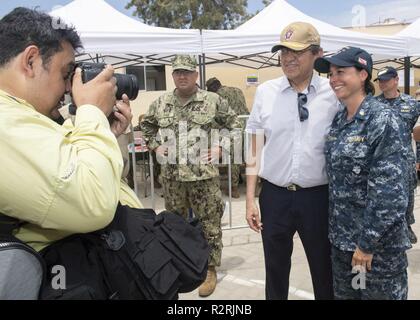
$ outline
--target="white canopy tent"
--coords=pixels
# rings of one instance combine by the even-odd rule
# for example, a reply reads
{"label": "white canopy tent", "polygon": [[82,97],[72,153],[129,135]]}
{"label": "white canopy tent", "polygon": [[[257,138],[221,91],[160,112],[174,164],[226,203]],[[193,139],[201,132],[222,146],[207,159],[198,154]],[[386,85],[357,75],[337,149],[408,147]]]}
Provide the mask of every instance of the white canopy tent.
{"label": "white canopy tent", "polygon": [[[84,47],[84,54],[100,54],[108,63],[124,65],[142,63],[168,63],[167,58],[177,53],[201,54],[202,50],[200,30],[184,30],[156,27],[150,26],[127,16],[117,10],[102,0],[75,0],[67,5],[50,12],[52,16],[63,19],[54,21],[59,28],[61,23],[66,23],[74,26],[81,37]],[[78,60],[91,59],[86,56],[77,58]]]}
{"label": "white canopy tent", "polygon": [[420,68],[420,66],[418,63],[420,60],[420,36],[419,32],[420,24],[420,18],[419,18],[397,34],[397,36],[405,39],[407,43],[407,57],[404,58],[404,70],[405,70],[404,74],[405,80],[404,78],[405,86],[405,93],[409,93],[410,81],[410,67]]}
{"label": "white canopy tent", "polygon": [[417,20],[412,23],[404,29],[397,34],[397,36],[404,38],[407,40],[407,44],[408,56],[416,57],[420,57],[420,32],[419,34],[420,28],[420,18],[417,19]]}
{"label": "white canopy tent", "polygon": [[273,45],[279,41],[280,32],[289,24],[296,21],[308,22],[315,26],[321,35],[321,45],[325,51],[336,51],[345,46],[358,46],[363,48],[373,55],[376,61],[383,59],[402,57],[406,56],[406,40],[399,37],[378,36],[361,33],[343,29],[334,26],[313,18],[303,13],[289,4],[284,0],[276,0],[254,17],[236,29],[231,31],[207,30],[202,30],[203,46],[203,52],[208,55],[211,54],[219,54],[218,57],[222,57],[221,53],[225,53],[233,55],[241,55],[248,59],[251,54],[270,52]]}
{"label": "white canopy tent", "polygon": [[[201,35],[199,30],[173,29],[149,26],[119,12],[103,0],[75,0],[67,5],[49,13],[54,16],[63,19],[54,21],[59,28],[61,23],[68,23],[75,26],[81,36],[84,46],[83,54],[78,57],[78,61],[92,60],[94,54],[98,58],[117,67],[142,64],[169,64],[172,56],[177,53],[206,54],[206,64],[225,62],[253,68],[259,68],[272,65],[277,65],[277,60],[273,58],[270,52],[272,46],[279,41],[279,35],[282,29],[291,22],[298,21],[309,22],[317,28],[321,35],[321,44],[325,51],[335,51],[347,45],[359,46],[372,53],[375,61],[386,59],[404,57],[408,55],[407,37],[391,37],[370,35],[342,29],[318,20],[306,15],[289,4],[284,0],[276,0],[253,18],[234,30],[203,30]],[[201,81],[205,81],[205,68],[201,69]],[[417,49],[412,48],[414,54]]]}

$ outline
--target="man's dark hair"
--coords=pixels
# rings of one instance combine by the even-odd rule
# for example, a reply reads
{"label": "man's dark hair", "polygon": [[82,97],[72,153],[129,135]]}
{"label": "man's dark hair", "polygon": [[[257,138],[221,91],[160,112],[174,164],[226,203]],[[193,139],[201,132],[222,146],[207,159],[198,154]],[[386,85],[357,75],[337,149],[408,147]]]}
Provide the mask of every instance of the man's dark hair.
{"label": "man's dark hair", "polygon": [[63,49],[62,42],[66,41],[76,50],[83,47],[79,36],[73,27],[69,27],[61,25],[57,28],[54,28],[53,18],[48,14],[22,7],[19,7],[14,9],[0,20],[0,67],[2,67],[12,60],[12,59],[25,50],[25,48],[31,45],[35,45],[39,48],[44,66],[47,65],[52,56]]}
{"label": "man's dark hair", "polygon": [[321,48],[319,45],[311,45],[310,48],[310,50],[313,55],[317,55],[320,52]]}
{"label": "man's dark hair", "polygon": [[222,85],[220,81],[218,79],[214,79],[216,80],[213,80],[207,88],[208,91],[213,92],[217,92]]}

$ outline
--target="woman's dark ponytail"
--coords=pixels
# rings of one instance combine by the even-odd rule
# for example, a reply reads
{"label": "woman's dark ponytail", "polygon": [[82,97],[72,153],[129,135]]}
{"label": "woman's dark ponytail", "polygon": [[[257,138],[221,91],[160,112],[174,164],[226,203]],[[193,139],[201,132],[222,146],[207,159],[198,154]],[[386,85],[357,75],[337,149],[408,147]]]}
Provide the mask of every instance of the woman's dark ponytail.
{"label": "woman's dark ponytail", "polygon": [[374,85],[370,80],[370,76],[369,78],[365,80],[365,85],[364,87],[366,94],[370,94],[375,95],[375,89]]}
{"label": "woman's dark ponytail", "polygon": [[[369,75],[367,79],[365,81],[364,85],[364,89],[366,94],[370,94],[375,95],[375,89],[374,85],[371,81],[371,76]],[[364,69],[359,67],[355,67],[359,72],[366,69]]]}

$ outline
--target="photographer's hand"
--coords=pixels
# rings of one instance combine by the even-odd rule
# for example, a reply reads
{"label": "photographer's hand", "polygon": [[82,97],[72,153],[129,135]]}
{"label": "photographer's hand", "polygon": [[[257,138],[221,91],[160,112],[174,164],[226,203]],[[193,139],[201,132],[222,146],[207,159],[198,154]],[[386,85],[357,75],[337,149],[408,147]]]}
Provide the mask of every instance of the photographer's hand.
{"label": "photographer's hand", "polygon": [[118,109],[118,111],[114,111],[114,121],[112,121],[111,126],[111,130],[117,138],[126,131],[126,130],[130,124],[133,117],[130,106],[128,96],[124,93],[122,97],[124,99],[119,101],[118,101],[116,105]]}
{"label": "photographer's hand", "polygon": [[115,96],[117,91],[116,80],[114,76],[113,78],[114,71],[113,67],[108,65],[102,72],[93,79],[84,84],[82,81],[81,69],[77,68],[73,79],[72,92],[74,102],[77,107],[87,104],[90,104],[95,106],[102,110],[106,116],[109,116],[115,104],[116,100]]}

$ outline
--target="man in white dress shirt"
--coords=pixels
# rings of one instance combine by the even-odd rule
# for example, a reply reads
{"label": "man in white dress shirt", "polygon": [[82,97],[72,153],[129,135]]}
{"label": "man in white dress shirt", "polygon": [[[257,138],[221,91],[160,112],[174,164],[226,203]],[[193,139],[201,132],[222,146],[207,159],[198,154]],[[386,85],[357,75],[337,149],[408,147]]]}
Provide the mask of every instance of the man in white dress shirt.
{"label": "man in white dress shirt", "polygon": [[[313,72],[314,61],[323,54],[320,44],[320,37],[316,29],[308,23],[298,22],[291,24],[284,29],[280,37],[280,43],[272,48],[272,52],[279,52],[280,63],[285,76],[266,82],[258,87],[246,131],[251,135],[253,157],[257,160],[252,163],[248,161],[247,182],[246,218],[250,228],[257,232],[262,231],[266,274],[266,299],[288,299],[289,279],[294,235],[297,231],[304,247],[309,265],[316,299],[333,299],[332,276],[328,235],[328,183],[325,169],[324,142],[332,121],[339,108],[337,100],[329,85],[329,81]],[[262,178],[263,184],[259,199],[261,219],[254,198],[258,175]],[[257,146],[260,139],[262,146]]]}

